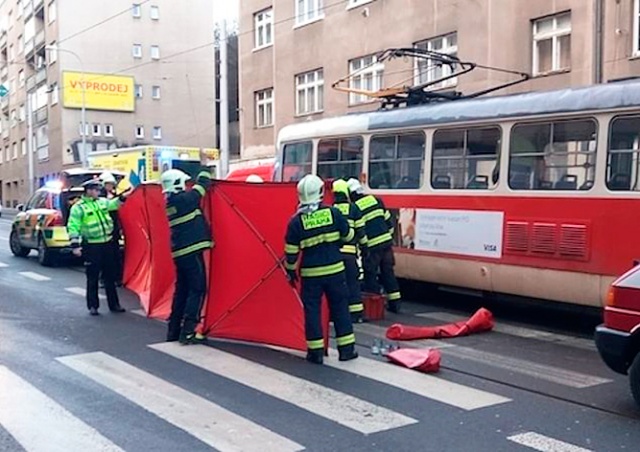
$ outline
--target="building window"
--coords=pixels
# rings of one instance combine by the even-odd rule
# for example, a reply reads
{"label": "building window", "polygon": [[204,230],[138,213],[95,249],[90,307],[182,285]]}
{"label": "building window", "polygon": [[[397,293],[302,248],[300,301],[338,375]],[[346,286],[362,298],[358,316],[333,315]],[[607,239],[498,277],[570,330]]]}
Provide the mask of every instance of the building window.
{"label": "building window", "polygon": [[160,58],[160,50],[159,46],[155,45],[152,45],[151,48],[151,58],[155,60],[161,59]]}
{"label": "building window", "polygon": [[593,186],[595,179],[597,124],[593,119],[576,119],[575,120],[525,124],[517,124],[512,128],[509,155],[509,185],[511,189],[520,190],[588,190]]}
{"label": "building window", "polygon": [[370,143],[369,179],[369,187],[373,189],[416,189],[422,186],[424,160],[425,152],[425,135],[421,132],[412,132],[414,133],[372,136]]}
{"label": "building window", "polygon": [[640,186],[639,182],[640,174],[640,165],[638,165],[640,154],[640,116],[625,116],[614,118],[611,122],[607,161],[607,186],[609,190],[616,191],[640,191]]}
{"label": "building window", "polygon": [[22,139],[21,142],[21,150],[22,156],[26,156],[27,154],[27,152],[26,139]]}
{"label": "building window", "polygon": [[141,58],[142,58],[142,45],[140,44],[133,44],[132,53],[133,57],[138,59]]}
{"label": "building window", "polygon": [[26,119],[26,109],[24,104],[23,104],[19,106],[19,120],[20,122],[24,122]]}
{"label": "building window", "polygon": [[533,71],[534,75],[538,75],[556,71],[569,70],[571,66],[571,13],[561,14],[533,21]]}
{"label": "building window", "polygon": [[10,114],[11,122],[11,126],[12,128],[16,126],[17,124],[18,119],[17,118],[17,113],[15,109],[13,109]]}
{"label": "building window", "polygon": [[134,3],[132,6],[132,16],[135,18],[140,18],[142,14],[142,12],[141,5],[139,4]]}
{"label": "building window", "polygon": [[51,104],[54,105],[58,103],[59,101],[59,92],[57,83],[53,83],[51,86],[50,90],[51,96]]}
{"label": "building window", "polygon": [[640,0],[634,0],[633,5],[634,10],[633,15],[633,51],[634,55],[640,55]]}
{"label": "building window", "polygon": [[23,53],[24,49],[24,40],[23,35],[19,35],[17,39],[17,47],[18,45],[17,51],[19,55]]}
{"label": "building window", "polygon": [[291,143],[284,145],[283,157],[282,182],[296,182],[300,180],[306,175],[312,172],[312,158],[313,144],[310,140],[305,142]]}
{"label": "building window", "polygon": [[258,49],[272,45],[273,41],[273,9],[269,8],[254,15],[254,20],[255,48]]}
{"label": "building window", "polygon": [[346,180],[350,178],[354,178],[359,179],[362,173],[362,169],[364,142],[362,137],[346,137],[339,139],[333,139],[321,140],[318,145],[318,157],[317,172],[318,176],[327,179],[337,179],[342,178]]}
{"label": "building window", "polygon": [[434,189],[494,189],[498,181],[499,161],[501,137],[501,129],[494,127],[485,128],[437,130],[434,135],[433,144],[431,178],[431,184]]}
{"label": "building window", "polygon": [[92,135],[95,136],[100,136],[101,134],[101,125],[98,123],[94,123],[92,126]]}
{"label": "building window", "polygon": [[13,148],[12,157],[14,160],[18,158],[18,146],[17,142],[14,142],[13,145],[12,150]]}
{"label": "building window", "polygon": [[161,140],[162,138],[162,129],[160,126],[157,126],[153,127],[153,139],[157,140]]}
{"label": "building window", "polygon": [[135,129],[135,137],[138,139],[144,139],[145,135],[144,130],[144,126],[140,125],[137,125]]}
{"label": "building window", "polygon": [[324,88],[323,69],[317,70],[297,75],[296,78],[296,115],[302,115],[309,114],[323,111],[323,92]]}
{"label": "building window", "polygon": [[152,98],[156,100],[160,99],[161,97],[161,87],[156,85],[155,84],[152,88]]}
{"label": "building window", "polygon": [[90,131],[90,127],[89,123],[85,123],[83,128],[83,122],[79,123],[79,135],[81,136],[86,135],[84,136],[89,136]]}
{"label": "building window", "polygon": [[347,7],[347,9],[349,9],[364,5],[371,2],[375,0],[349,0]]}
{"label": "building window", "polygon": [[53,23],[57,18],[57,12],[55,0],[48,4],[48,18],[49,24]]}
{"label": "building window", "polygon": [[48,50],[49,60],[49,65],[53,64],[57,61],[57,57],[58,53],[56,46],[56,42],[55,41],[50,44],[51,48]]}
{"label": "building window", "polygon": [[24,9],[23,1],[22,0],[18,0],[17,5],[17,18],[18,18],[22,17]]}
{"label": "building window", "polygon": [[12,62],[15,60],[15,49],[13,44],[12,43],[9,47],[9,61]]}
{"label": "building window", "polygon": [[20,70],[18,76],[18,81],[20,86],[23,87],[25,86],[25,75],[24,70]]}
{"label": "building window", "polygon": [[[421,85],[440,80],[453,74],[456,66],[444,65],[438,61],[427,59],[416,59],[415,73],[415,85]],[[415,46],[418,49],[436,52],[456,57],[458,52],[457,41],[457,33],[454,33],[416,43]],[[457,78],[453,77],[436,84],[430,85],[430,89],[435,89],[455,85],[457,82]]]}
{"label": "building window", "polygon": [[256,108],[255,107],[256,115],[256,127],[268,127],[273,125],[273,89],[261,90],[263,91],[256,92],[255,96]]}
{"label": "building window", "polygon": [[324,18],[323,5],[323,0],[296,0],[296,25],[301,25],[315,21]]}
{"label": "building window", "polygon": [[107,137],[113,137],[114,135],[113,125],[111,124],[105,124],[104,127],[104,135]]}
{"label": "building window", "polygon": [[152,20],[159,20],[159,6],[151,6],[150,9],[150,16]]}
{"label": "building window", "polygon": [[135,97],[138,98],[142,98],[143,96],[143,88],[141,84],[136,84],[135,87]]}
{"label": "building window", "polygon": [[[383,82],[384,64],[377,61],[377,56],[373,55],[350,60],[349,67],[351,76],[350,85],[350,89],[369,91],[377,91],[381,89]],[[368,96],[363,94],[350,93],[349,103],[353,105],[370,101]]]}

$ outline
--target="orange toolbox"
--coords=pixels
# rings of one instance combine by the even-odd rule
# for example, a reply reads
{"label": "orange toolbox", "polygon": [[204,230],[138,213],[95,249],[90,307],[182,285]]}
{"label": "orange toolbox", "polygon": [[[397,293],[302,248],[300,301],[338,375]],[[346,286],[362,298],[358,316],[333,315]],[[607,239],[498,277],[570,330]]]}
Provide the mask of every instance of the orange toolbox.
{"label": "orange toolbox", "polygon": [[383,320],[385,316],[385,303],[386,299],[384,295],[369,293],[363,293],[362,297],[364,306],[364,315],[366,319],[371,321],[378,320]]}

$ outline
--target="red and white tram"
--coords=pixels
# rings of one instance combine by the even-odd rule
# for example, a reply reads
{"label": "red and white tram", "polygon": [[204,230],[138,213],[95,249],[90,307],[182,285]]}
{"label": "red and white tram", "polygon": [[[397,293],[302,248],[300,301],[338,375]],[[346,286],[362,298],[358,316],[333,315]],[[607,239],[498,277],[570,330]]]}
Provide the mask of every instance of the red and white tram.
{"label": "red and white tram", "polygon": [[640,256],[640,81],[628,81],[575,89],[445,102],[393,110],[356,114],[299,123],[283,128],[279,134],[275,180],[292,181],[311,171],[325,178],[358,177],[397,214],[396,271],[400,277],[449,286],[592,306],[602,306],[610,283]]}

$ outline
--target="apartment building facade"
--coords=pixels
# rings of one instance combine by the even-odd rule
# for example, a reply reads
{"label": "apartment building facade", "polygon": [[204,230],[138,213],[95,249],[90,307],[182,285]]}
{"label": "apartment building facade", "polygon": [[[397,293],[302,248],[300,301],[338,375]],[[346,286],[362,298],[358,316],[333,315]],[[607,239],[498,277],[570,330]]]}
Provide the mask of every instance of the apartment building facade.
{"label": "apartment building facade", "polygon": [[[0,83],[9,91],[0,101],[1,114],[0,147],[0,199],[7,208],[25,201],[29,193],[29,149],[33,154],[35,188],[56,176],[63,169],[82,165],[83,133],[86,153],[138,145],[213,147],[215,142],[215,86],[213,37],[214,23],[212,3],[208,0],[189,0],[188,5],[170,0],[112,0],[105,2],[78,0],[5,0],[0,3]],[[86,106],[85,125],[81,120],[82,103]]]}
{"label": "apartment building facade", "polygon": [[[274,156],[277,132],[284,126],[296,122],[379,108],[380,104],[363,95],[339,92],[331,88],[334,82],[356,71],[361,71],[347,82],[350,87],[372,90],[393,86],[418,84],[435,80],[448,75],[449,67],[422,61],[399,59],[382,63],[377,61],[378,52],[395,47],[420,48],[458,56],[461,60],[531,74],[531,80],[493,93],[495,95],[526,91],[545,90],[607,82],[640,75],[640,0],[271,0],[243,0],[240,5],[240,113],[243,159],[255,159]],[[454,90],[468,94],[517,79],[516,75],[482,69],[476,70],[432,87],[436,90]]]}

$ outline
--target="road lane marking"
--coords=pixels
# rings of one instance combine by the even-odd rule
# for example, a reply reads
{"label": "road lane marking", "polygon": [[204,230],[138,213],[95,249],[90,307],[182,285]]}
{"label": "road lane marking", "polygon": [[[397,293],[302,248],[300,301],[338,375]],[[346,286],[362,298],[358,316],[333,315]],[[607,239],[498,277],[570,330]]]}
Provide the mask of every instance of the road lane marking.
{"label": "road lane marking", "polygon": [[51,280],[51,278],[34,272],[19,272],[19,274],[27,278],[40,282],[47,281]]}
{"label": "road lane marking", "polygon": [[[472,361],[513,372],[518,373],[565,386],[581,389],[595,386],[606,383],[610,383],[612,380],[573,371],[498,354],[447,343],[448,347],[439,346],[444,357],[449,356]],[[367,328],[368,334],[379,336],[385,336],[387,328],[381,326],[369,324]],[[401,347],[414,348],[425,348],[419,341],[396,341]],[[361,331],[361,325],[356,325],[356,332]],[[437,347],[436,344],[430,347]]]}
{"label": "road lane marking", "polygon": [[510,441],[535,450],[541,452],[593,452],[592,450],[584,448],[549,437],[533,432],[527,432],[520,434],[514,435],[507,438]]}
{"label": "road lane marking", "polygon": [[96,352],[56,358],[63,364],[93,380],[173,425],[185,431],[211,447],[223,452],[261,452],[267,450],[290,452],[304,450],[302,446],[261,426],[231,412],[212,402],[102,352]]}
{"label": "road lane marking", "polygon": [[[540,341],[556,343],[586,350],[595,351],[596,347],[593,340],[538,330],[530,328],[500,323],[496,322],[493,330],[499,333],[523,338],[539,340]],[[467,319],[457,315],[445,312],[428,312],[426,313],[417,314],[418,317],[426,318],[451,323],[462,321]]]}
{"label": "road lane marking", "polygon": [[0,425],[8,431],[25,450],[30,451],[58,450],[65,451],[79,451],[98,450],[108,452],[122,452],[120,448],[103,436],[99,432],[76,417],[52,399],[24,380],[4,367],[0,365],[0,421]]}
{"label": "road lane marking", "polygon": [[234,381],[298,407],[363,434],[370,434],[414,424],[419,421],[388,409],[324,386],[271,368],[210,347],[185,347],[175,343],[162,343],[148,346],[154,349],[223,377]]}
{"label": "road lane marking", "polygon": [[[334,359],[326,360],[325,364],[331,367],[386,384],[417,395],[468,411],[510,402],[511,399],[495,394],[445,380],[441,378],[400,367],[381,361],[361,357],[355,360],[347,362],[339,362]],[[330,358],[337,358],[337,351],[330,350]]]}
{"label": "road lane marking", "polygon": [[[78,287],[68,287],[70,288],[65,288],[65,291],[82,297],[86,297],[86,289],[85,289]],[[105,300],[107,299],[106,295],[105,295],[101,293],[100,292],[98,296],[100,300]]]}
{"label": "road lane marking", "polygon": [[9,267],[9,265],[5,263],[1,262],[0,263],[0,268],[5,268]]}

